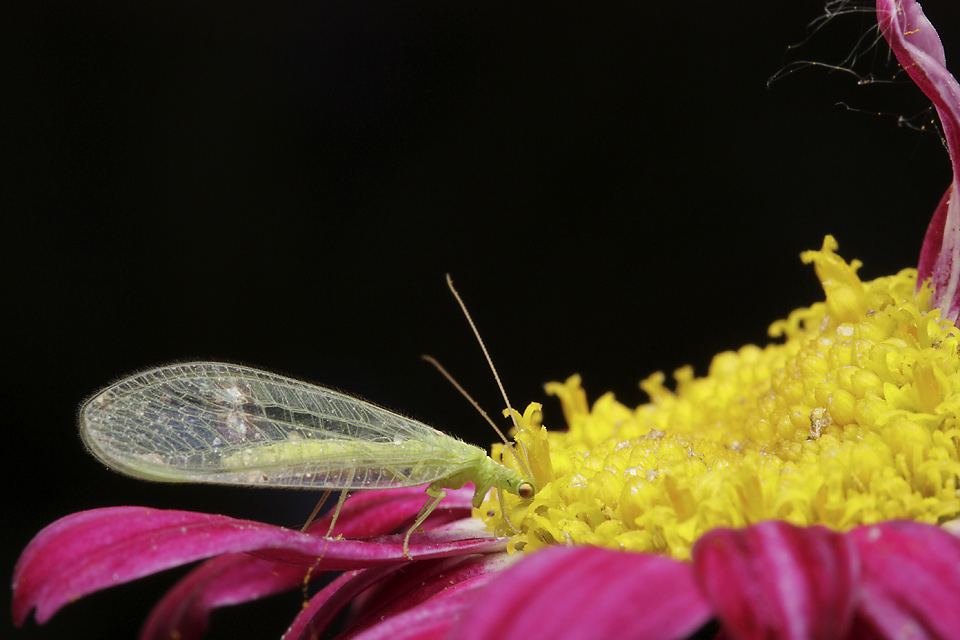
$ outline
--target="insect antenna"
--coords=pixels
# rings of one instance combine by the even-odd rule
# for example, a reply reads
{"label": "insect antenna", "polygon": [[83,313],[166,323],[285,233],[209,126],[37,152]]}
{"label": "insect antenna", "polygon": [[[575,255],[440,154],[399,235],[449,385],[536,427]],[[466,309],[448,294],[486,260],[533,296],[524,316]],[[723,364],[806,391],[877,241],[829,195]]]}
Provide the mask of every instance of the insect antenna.
{"label": "insect antenna", "polygon": [[[505,402],[508,413],[515,429],[520,430],[514,415],[514,411],[491,357],[465,304],[453,284],[449,272],[446,276],[447,285],[454,296],[471,328],[483,353]],[[496,426],[490,418],[454,379],[433,359],[425,355],[425,359],[432,362],[445,377],[470,401],[493,427],[517,461],[524,473],[530,478],[531,473],[512,444]]]}
{"label": "insect antenna", "polygon": [[[531,475],[526,465],[523,460],[514,449],[512,445],[502,432],[484,410],[479,405],[439,362],[429,355],[421,355],[423,359],[432,365],[465,397],[490,425],[502,439],[517,461],[522,471],[529,477]],[[501,512],[506,514],[506,507],[504,503],[502,487],[497,486],[497,492],[501,507]],[[515,533],[519,534],[521,530],[517,529],[505,516],[504,521]],[[524,453],[526,456],[526,450],[524,446]],[[520,443],[522,448],[524,443]]]}
{"label": "insect antenna", "polygon": [[429,363],[433,366],[457,389],[472,405],[482,416],[495,431],[505,444],[510,445],[510,442],[495,423],[482,408],[454,378],[436,359],[431,356],[425,354],[420,357]]}

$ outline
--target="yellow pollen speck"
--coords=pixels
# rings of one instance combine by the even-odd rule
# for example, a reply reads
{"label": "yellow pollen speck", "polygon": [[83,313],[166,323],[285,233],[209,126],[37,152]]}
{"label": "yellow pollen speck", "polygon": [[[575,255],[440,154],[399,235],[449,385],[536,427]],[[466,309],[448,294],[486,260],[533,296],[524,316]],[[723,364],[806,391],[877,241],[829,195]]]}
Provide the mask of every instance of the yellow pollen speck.
{"label": "yellow pollen speck", "polygon": [[[606,393],[590,406],[578,375],[545,388],[560,399],[569,430],[549,432],[539,424],[539,405],[532,404],[519,419],[518,448],[528,463],[538,492],[531,501],[506,493],[507,517],[519,535],[504,521],[494,494],[476,511],[498,534],[512,536],[510,550],[534,550],[552,544],[585,544],[689,558],[691,546],[704,532],[716,527],[741,527],[764,520],[783,520],[799,525],[823,525],[840,530],[897,518],[940,524],[960,517],[960,360],[957,328],[929,306],[930,289],[915,294],[915,269],[867,282],[858,279],[859,261],[847,263],[835,253],[836,241],[828,235],[821,250],[803,252],[802,261],[813,264],[827,300],[795,311],[770,326],[769,334],[784,341],[717,354],[704,377],[696,378],[690,366],[675,371],[676,390],[669,390],[660,371],[639,383],[651,401],[631,410]],[[516,469],[512,455],[501,461]]]}

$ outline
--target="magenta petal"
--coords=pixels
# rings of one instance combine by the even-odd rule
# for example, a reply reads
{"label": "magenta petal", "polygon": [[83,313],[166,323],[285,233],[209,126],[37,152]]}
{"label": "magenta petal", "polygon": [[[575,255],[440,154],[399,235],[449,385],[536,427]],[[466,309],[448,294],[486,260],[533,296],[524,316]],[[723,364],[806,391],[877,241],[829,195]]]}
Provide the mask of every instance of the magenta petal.
{"label": "magenta petal", "polygon": [[477,588],[485,584],[514,562],[517,557],[504,554],[481,555],[467,556],[420,562],[406,566],[391,577],[383,581],[361,600],[355,600],[356,621],[349,631],[354,634],[403,614],[408,610],[419,607],[437,597],[447,597],[455,593]]}
{"label": "magenta petal", "polygon": [[[20,625],[35,607],[37,621],[42,624],[64,605],[92,592],[190,562],[227,553],[252,552],[264,559],[309,567],[316,571],[341,570],[405,561],[402,552],[403,535],[360,540],[326,538],[271,525],[210,514],[124,507],[88,511],[61,519],[40,532],[23,553],[15,571],[13,612],[15,623]],[[504,550],[504,541],[482,533],[463,531],[444,531],[413,535],[411,539],[410,558],[423,558]]]}
{"label": "magenta petal", "polygon": [[[238,554],[230,554],[211,559],[188,574],[154,607],[141,633],[142,638],[164,638],[177,637],[183,640],[201,637],[207,628],[212,611],[216,608],[261,598],[300,586],[310,571],[310,578],[316,578],[324,572],[315,567],[306,568],[299,562],[283,564],[291,558],[278,549]],[[380,535],[398,529],[418,511],[425,499],[422,486],[406,489],[364,492],[351,497],[345,504],[338,519],[335,533],[345,536],[366,535]],[[470,514],[472,490],[449,492],[435,513],[445,521],[456,515]],[[310,532],[324,534],[329,530],[330,514],[310,528]],[[425,553],[414,545],[411,556]]]}
{"label": "magenta petal", "polygon": [[207,630],[211,611],[216,608],[261,598],[285,591],[303,582],[308,570],[300,566],[280,565],[245,554],[229,554],[211,559],[192,571],[171,590],[164,597],[152,610],[140,634],[141,640],[176,638],[180,640],[189,640],[201,638]]}
{"label": "magenta petal", "polygon": [[693,548],[693,565],[696,576],[705,596],[712,604],[724,629],[729,635],[740,639],[759,638],[799,639],[804,638],[844,638],[851,624],[859,575],[859,562],[854,544],[843,535],[821,527],[800,528],[780,522],[766,522],[744,529],[719,529],[707,532]]}
{"label": "magenta petal", "polygon": [[[334,534],[346,537],[383,535],[401,528],[402,523],[411,522],[428,498],[424,492],[424,486],[384,490],[359,492],[351,496],[345,503],[337,521]],[[448,490],[447,495],[439,504],[434,514],[446,513],[449,519],[468,518],[472,512],[472,487],[458,490]],[[310,533],[325,535],[329,529],[332,513],[327,515],[311,525],[309,529]]]}
{"label": "magenta petal", "polygon": [[944,312],[944,317],[956,320],[960,314],[960,198],[951,197],[957,192],[960,176],[960,83],[947,71],[943,48],[936,30],[926,17],[915,0],[877,0],[877,15],[882,32],[901,65],[917,85],[933,103],[940,119],[953,167],[954,178],[927,231],[920,257],[918,272],[918,285],[930,278],[935,288],[932,303]]}
{"label": "magenta petal", "polygon": [[[443,638],[460,615],[472,603],[472,593],[464,590],[438,596],[416,607],[394,616],[375,626],[369,628],[356,635],[345,636],[354,640],[431,640]],[[527,640],[544,636],[528,636]],[[464,637],[455,634],[455,638]],[[505,638],[509,636],[497,636]]]}
{"label": "magenta petal", "polygon": [[664,557],[588,547],[553,547],[524,558],[482,588],[474,591],[474,602],[451,631],[448,637],[469,640],[493,639],[518,640],[547,637],[559,640],[589,638],[625,639],[686,637],[709,621],[712,616],[708,604],[699,593],[689,565]]}
{"label": "magenta petal", "polygon": [[249,549],[248,553],[273,562],[293,564],[312,568],[316,571],[335,571],[374,566],[391,563],[476,553],[492,553],[505,551],[508,539],[494,537],[486,531],[462,530],[436,531],[414,534],[409,538],[409,556],[403,556],[404,534],[368,538],[336,539],[296,532],[288,529],[278,528],[283,531],[300,536],[306,536],[309,540],[303,544],[295,538],[278,540],[272,545]]}
{"label": "magenta petal", "polygon": [[379,567],[370,569],[347,572],[341,575],[319,592],[313,596],[306,607],[301,610],[283,636],[283,640],[294,640],[320,637],[340,612],[358,596],[393,572],[397,571],[398,567]]}
{"label": "magenta petal", "polygon": [[894,638],[957,638],[960,628],[960,540],[936,526],[906,521],[897,521],[855,529],[849,534],[858,546],[863,568],[862,596],[854,631],[871,632],[879,637]]}
{"label": "magenta petal", "polygon": [[918,269],[917,289],[918,291],[925,281],[933,278],[933,273],[941,254],[944,232],[951,199],[952,185],[943,195],[928,226],[923,243],[917,269]]}
{"label": "magenta petal", "polygon": [[341,577],[313,597],[285,634],[286,640],[315,637],[324,632],[333,619],[349,604],[353,606],[355,613],[355,624],[340,637],[350,637],[369,628],[390,622],[410,609],[422,606],[423,602],[437,596],[448,596],[483,584],[510,562],[505,553],[482,556],[463,556],[437,561],[427,561],[391,567],[379,567]]}

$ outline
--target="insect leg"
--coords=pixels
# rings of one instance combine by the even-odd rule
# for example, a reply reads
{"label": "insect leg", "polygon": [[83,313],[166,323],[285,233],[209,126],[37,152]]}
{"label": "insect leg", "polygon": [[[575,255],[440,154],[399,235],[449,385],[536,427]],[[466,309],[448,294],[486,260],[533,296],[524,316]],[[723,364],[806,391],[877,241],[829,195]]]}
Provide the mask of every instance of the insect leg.
{"label": "insect leg", "polygon": [[346,499],[349,493],[349,491],[345,489],[341,491],[340,496],[332,517],[330,527],[327,533],[327,537],[331,537],[334,529],[334,526],[343,506]]}
{"label": "insect leg", "polygon": [[328,489],[323,491],[319,500],[306,522],[301,529],[301,533],[305,533],[309,525],[313,522],[321,508],[328,498],[332,491],[333,490]]}
{"label": "insect leg", "polygon": [[496,488],[501,510],[501,514],[505,523],[517,534],[521,533],[510,521],[508,518],[504,499],[503,490],[499,487]]}
{"label": "insect leg", "polygon": [[425,493],[431,498],[421,509],[415,521],[412,526],[408,531],[404,539],[403,550],[403,554],[405,558],[409,559],[409,540],[413,532],[418,529],[439,503],[448,493],[442,489],[436,489],[431,485],[426,488]]}
{"label": "insect leg", "polygon": [[[337,505],[332,515],[330,527],[327,533],[327,537],[331,537],[337,519],[341,511],[349,492],[349,488],[344,488],[341,492]],[[347,480],[342,486],[346,487],[350,487],[356,473],[356,468],[351,468]]]}

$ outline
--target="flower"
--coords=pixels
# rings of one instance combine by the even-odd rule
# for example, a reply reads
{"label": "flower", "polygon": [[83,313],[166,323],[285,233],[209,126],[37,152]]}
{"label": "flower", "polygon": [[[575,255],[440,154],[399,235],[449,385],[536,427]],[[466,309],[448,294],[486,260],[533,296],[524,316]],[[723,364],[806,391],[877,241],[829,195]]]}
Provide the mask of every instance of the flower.
{"label": "flower", "polygon": [[[927,232],[918,268],[866,282],[857,276],[858,262],[844,262],[832,237],[801,258],[814,266],[826,299],[771,325],[772,344],[719,354],[701,379],[687,367],[675,372],[676,391],[669,391],[660,372],[641,383],[651,402],[631,410],[608,394],[589,406],[578,377],[546,386],[562,403],[569,431],[549,432],[539,422],[539,404],[515,414],[519,450],[539,490],[532,500],[506,495],[471,509],[470,488],[450,492],[410,541],[410,560],[402,555],[403,534],[426,499],[420,488],[360,493],[346,501],[332,538],[326,536],[329,517],[303,532],[215,515],[125,507],[76,513],[46,527],[24,551],[14,575],[14,620],[21,625],[33,610],[39,623],[82,595],[174,566],[206,558],[157,604],[141,632],[144,638],[198,638],[205,632],[212,609],[299,587],[331,571],[344,572],[311,597],[292,622],[286,637],[319,637],[349,604],[352,612],[344,638],[684,638],[696,632],[734,638],[954,637],[960,626],[960,497],[960,335],[955,324],[960,311],[960,213],[956,193],[960,87],[946,70],[940,39],[914,0],[877,0],[879,27],[907,73],[933,101],[941,120],[956,174]],[[510,467],[519,462],[495,446],[493,455]]]}
{"label": "flower", "polygon": [[[546,387],[561,399],[569,431],[532,430],[524,418],[518,439],[541,460],[547,450],[550,471],[535,471],[535,482],[542,487],[531,503],[505,496],[511,522],[523,531],[511,539],[511,548],[537,549],[558,543],[586,544],[689,558],[692,545],[710,530],[780,520],[802,526],[821,525],[840,530],[902,518],[934,524],[960,514],[957,481],[960,476],[960,429],[960,362],[956,326],[929,306],[930,290],[914,295],[915,269],[863,283],[856,274],[857,263],[848,264],[835,253],[836,242],[828,235],[821,250],[805,252],[802,259],[813,263],[826,293],[826,301],[791,313],[790,318],[774,323],[769,332],[786,340],[762,348],[751,345],[715,356],[706,377],[695,378],[689,366],[676,372],[677,391],[666,389],[662,372],[641,383],[652,402],[630,410],[608,394],[589,407],[578,376]],[[509,532],[496,516],[497,532]]]}

